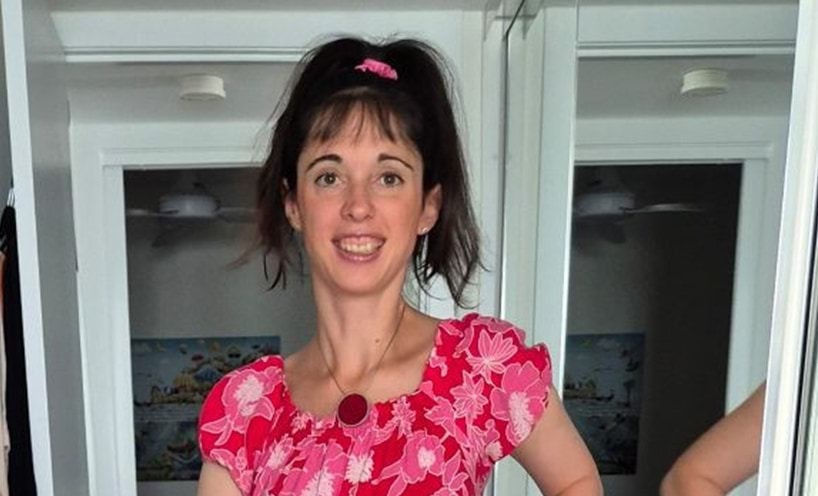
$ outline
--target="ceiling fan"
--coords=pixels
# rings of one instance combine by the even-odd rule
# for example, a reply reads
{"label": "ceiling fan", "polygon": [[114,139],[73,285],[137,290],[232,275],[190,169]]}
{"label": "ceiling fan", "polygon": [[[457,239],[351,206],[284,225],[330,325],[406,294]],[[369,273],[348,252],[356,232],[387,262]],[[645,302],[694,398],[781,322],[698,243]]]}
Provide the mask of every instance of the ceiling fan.
{"label": "ceiling fan", "polygon": [[602,165],[584,184],[578,185],[580,193],[575,197],[572,215],[579,229],[585,232],[594,232],[598,236],[612,243],[619,244],[626,242],[625,222],[638,216],[662,214],[677,214],[681,213],[696,214],[707,211],[707,205],[694,202],[661,201],[655,202],[640,202],[637,195],[623,183],[616,167]]}
{"label": "ceiling fan", "polygon": [[252,222],[256,216],[253,208],[245,207],[228,207],[222,206],[220,199],[208,191],[204,185],[197,179],[194,172],[186,171],[181,174],[180,179],[172,190],[159,198],[158,203],[154,209],[136,208],[126,208],[126,216],[130,218],[155,218],[165,221],[215,221],[238,222]]}
{"label": "ceiling fan", "polygon": [[587,182],[585,190],[574,198],[573,218],[578,221],[585,220],[605,220],[618,221],[631,216],[649,214],[686,213],[701,213],[707,210],[704,205],[692,202],[666,202],[644,203],[640,204],[637,200],[637,195],[626,187],[621,180],[615,167],[597,167],[598,171],[592,179]]}

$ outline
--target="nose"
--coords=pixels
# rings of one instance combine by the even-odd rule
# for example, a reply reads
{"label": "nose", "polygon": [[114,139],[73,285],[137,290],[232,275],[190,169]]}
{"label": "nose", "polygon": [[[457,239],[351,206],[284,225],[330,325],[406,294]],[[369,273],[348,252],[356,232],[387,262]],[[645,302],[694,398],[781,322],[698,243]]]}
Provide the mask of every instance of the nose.
{"label": "nose", "polygon": [[347,196],[344,203],[342,214],[344,218],[352,221],[359,222],[371,218],[374,211],[374,207],[372,203],[371,193],[366,185],[351,185],[347,190]]}

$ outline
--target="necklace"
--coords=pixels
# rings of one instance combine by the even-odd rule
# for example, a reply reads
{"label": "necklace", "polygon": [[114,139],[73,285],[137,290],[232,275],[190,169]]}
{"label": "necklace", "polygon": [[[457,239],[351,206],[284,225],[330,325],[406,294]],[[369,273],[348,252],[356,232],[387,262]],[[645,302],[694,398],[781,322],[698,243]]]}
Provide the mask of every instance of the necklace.
{"label": "necklace", "polygon": [[359,393],[353,392],[348,392],[341,386],[330,367],[319,341],[318,346],[323,360],[328,371],[336,386],[343,396],[338,405],[336,414],[339,421],[344,427],[358,427],[368,416],[370,406],[368,401],[364,395],[373,383],[381,364],[395,339],[397,335],[405,313],[406,303],[401,308],[400,316],[391,337],[380,358],[372,370],[372,376],[366,388]]}

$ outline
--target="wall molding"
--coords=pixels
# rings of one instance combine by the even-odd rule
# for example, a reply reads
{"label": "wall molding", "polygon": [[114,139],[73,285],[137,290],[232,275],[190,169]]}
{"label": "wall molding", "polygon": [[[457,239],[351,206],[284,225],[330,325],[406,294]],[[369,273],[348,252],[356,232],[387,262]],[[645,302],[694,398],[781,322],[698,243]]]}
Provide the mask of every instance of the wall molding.
{"label": "wall molding", "polygon": [[697,142],[681,143],[677,142],[625,143],[585,143],[576,145],[575,158],[576,166],[583,166],[582,162],[596,162],[592,165],[642,165],[667,161],[675,163],[708,161],[708,163],[731,162],[753,159],[770,159],[774,144],[763,141],[749,141],[745,142]]}
{"label": "wall molding", "polygon": [[729,40],[713,42],[670,41],[660,42],[630,42],[626,41],[614,42],[595,41],[589,42],[579,42],[578,47],[578,57],[582,59],[656,57],[688,57],[733,56],[781,55],[791,55],[795,53],[795,40]]}
{"label": "wall molding", "polygon": [[150,148],[108,148],[100,150],[100,163],[103,168],[120,168],[128,170],[155,170],[189,168],[219,168],[259,166],[259,161],[254,159],[254,154],[258,153],[256,149],[245,147],[203,147]]}
{"label": "wall molding", "polygon": [[241,46],[203,47],[199,46],[166,46],[154,47],[116,46],[104,47],[66,47],[64,51],[66,62],[70,64],[83,63],[281,63],[294,64],[306,53],[306,48]]}

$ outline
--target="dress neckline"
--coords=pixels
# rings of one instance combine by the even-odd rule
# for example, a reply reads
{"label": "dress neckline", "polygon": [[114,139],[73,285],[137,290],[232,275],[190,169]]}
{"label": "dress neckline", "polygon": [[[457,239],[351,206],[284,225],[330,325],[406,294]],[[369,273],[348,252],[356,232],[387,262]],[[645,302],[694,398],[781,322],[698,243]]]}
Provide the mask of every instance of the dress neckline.
{"label": "dress neckline", "polygon": [[[434,336],[434,342],[426,358],[420,381],[413,391],[379,401],[371,403],[369,413],[367,419],[372,416],[372,411],[377,408],[394,404],[402,399],[410,399],[423,393],[422,386],[429,378],[432,360],[437,354],[441,334],[444,324],[449,323],[455,320],[454,318],[440,319],[436,325]],[[281,355],[274,355],[281,370],[281,379],[284,400],[289,404],[297,415],[303,416],[311,420],[314,425],[330,423],[333,424],[338,423],[336,412],[332,412],[326,415],[321,416],[309,411],[301,409],[293,400],[287,379],[284,364],[284,357]],[[345,425],[341,428],[347,428]]]}

